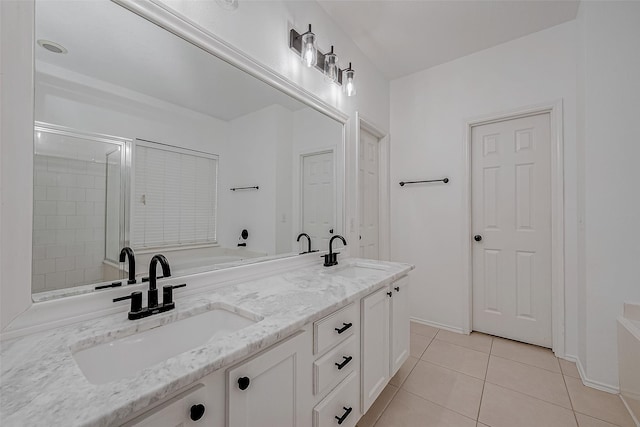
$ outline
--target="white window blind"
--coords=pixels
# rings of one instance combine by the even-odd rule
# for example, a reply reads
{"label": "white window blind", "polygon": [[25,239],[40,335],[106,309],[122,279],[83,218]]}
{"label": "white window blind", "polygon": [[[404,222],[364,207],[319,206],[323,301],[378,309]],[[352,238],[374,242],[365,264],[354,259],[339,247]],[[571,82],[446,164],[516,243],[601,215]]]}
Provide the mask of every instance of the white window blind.
{"label": "white window blind", "polygon": [[144,248],[216,243],[217,174],[218,156],[145,141],[136,141],[134,160],[134,192],[131,240],[134,248]]}

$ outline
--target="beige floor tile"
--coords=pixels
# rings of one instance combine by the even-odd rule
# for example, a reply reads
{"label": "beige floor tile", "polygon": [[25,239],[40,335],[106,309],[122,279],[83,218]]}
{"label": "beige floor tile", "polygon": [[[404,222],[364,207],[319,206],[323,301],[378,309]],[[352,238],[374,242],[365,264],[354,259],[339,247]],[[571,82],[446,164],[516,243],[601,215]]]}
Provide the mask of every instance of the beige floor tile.
{"label": "beige floor tile", "polygon": [[424,352],[431,341],[431,338],[416,334],[412,333],[410,335],[410,356],[420,358]]}
{"label": "beige floor tile", "polygon": [[397,387],[391,385],[387,385],[378,398],[374,402],[366,413],[361,418],[357,423],[357,427],[373,427],[386,408],[398,391]]}
{"label": "beige floor tile", "polygon": [[432,338],[438,333],[439,329],[426,325],[411,321],[410,324],[410,332],[416,334]]}
{"label": "beige floor tile", "polygon": [[437,337],[438,339],[444,341],[461,346],[486,353],[490,352],[493,337],[488,335],[476,332],[472,332],[470,335],[461,334],[443,330],[439,330]]}
{"label": "beige floor tile", "polygon": [[492,427],[577,427],[573,412],[565,408],[489,383],[485,383],[480,412],[479,421]]}
{"label": "beige floor tile", "polygon": [[594,418],[576,412],[576,416],[578,423],[579,427],[617,427],[616,425]]}
{"label": "beige floor tile", "polygon": [[495,337],[493,343],[491,353],[494,355],[524,363],[555,372],[561,372],[558,360],[554,355],[551,350],[545,348],[510,340]]}
{"label": "beige floor tile", "polygon": [[482,393],[483,381],[473,377],[420,360],[417,364],[401,388],[423,398],[473,419],[477,419],[478,410]]}
{"label": "beige floor tile", "polygon": [[419,359],[411,356],[408,357],[408,358],[400,368],[396,374],[391,379],[389,383],[394,386],[399,387],[401,386],[415,366]]}
{"label": "beige floor tile", "polygon": [[400,390],[384,412],[378,421],[375,427],[417,427],[421,426],[436,427],[476,427],[475,421],[433,403],[429,402],[403,390]]}
{"label": "beige floor tile", "polygon": [[533,366],[506,359],[492,355],[489,361],[489,366],[487,372],[486,381],[503,387],[508,388],[569,409],[572,409],[569,397],[562,374],[551,372],[547,370]]}
{"label": "beige floor tile", "polygon": [[443,367],[451,369],[484,380],[488,364],[489,354],[456,345],[435,338],[431,343],[427,349],[422,355],[421,359]]}
{"label": "beige floor tile", "polygon": [[558,359],[561,369],[562,373],[567,376],[580,379],[580,375],[576,365],[576,363],[572,362],[562,359]]}
{"label": "beige floor tile", "polygon": [[575,411],[611,423],[624,427],[635,427],[635,424],[619,396],[594,389],[583,385],[580,379],[565,376],[565,380],[573,406]]}

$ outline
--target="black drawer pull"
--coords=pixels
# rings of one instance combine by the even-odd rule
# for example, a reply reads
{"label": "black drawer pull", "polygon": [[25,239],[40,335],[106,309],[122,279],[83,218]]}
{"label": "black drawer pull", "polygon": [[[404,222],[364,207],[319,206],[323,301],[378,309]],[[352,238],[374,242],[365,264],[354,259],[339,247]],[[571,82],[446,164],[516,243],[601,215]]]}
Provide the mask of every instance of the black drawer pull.
{"label": "black drawer pull", "polygon": [[399,287],[395,287],[393,288],[397,291],[395,292],[399,292],[400,290],[400,288]]}
{"label": "black drawer pull", "polygon": [[247,377],[242,377],[238,379],[238,385],[240,390],[245,390],[249,387],[250,381],[251,380]]}
{"label": "black drawer pull", "polygon": [[343,407],[343,408],[345,411],[345,413],[340,417],[336,416],[334,417],[338,420],[337,423],[339,425],[341,425],[349,415],[352,411],[352,407],[348,407],[350,408]]}
{"label": "black drawer pull", "polygon": [[387,292],[387,295],[390,297],[392,297],[393,293],[392,295],[392,292]]}
{"label": "black drawer pull", "polygon": [[352,327],[352,323],[351,322],[349,323],[343,323],[343,327],[341,328],[335,328],[335,332],[336,330],[338,334],[341,334],[347,330],[351,327]]}
{"label": "black drawer pull", "polygon": [[335,365],[337,366],[338,370],[340,370],[346,366],[352,359],[352,356],[343,356],[344,361],[341,363],[337,363],[336,361]]}

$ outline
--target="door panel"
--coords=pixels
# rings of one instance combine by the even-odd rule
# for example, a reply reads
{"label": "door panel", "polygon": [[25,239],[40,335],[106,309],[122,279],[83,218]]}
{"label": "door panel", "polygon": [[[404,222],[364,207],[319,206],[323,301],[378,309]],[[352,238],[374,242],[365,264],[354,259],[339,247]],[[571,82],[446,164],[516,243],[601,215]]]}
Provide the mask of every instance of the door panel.
{"label": "door panel", "polygon": [[552,345],[551,324],[551,177],[550,118],[549,113],[477,126],[472,129],[472,233],[483,236],[481,240],[473,242],[473,329],[508,338],[548,347]]}
{"label": "door panel", "polygon": [[326,250],[335,225],[335,201],[334,192],[335,188],[334,177],[334,152],[325,152],[303,156],[302,165],[303,172],[302,199],[302,232],[306,232],[311,237],[314,249]]}
{"label": "door panel", "polygon": [[379,259],[379,140],[372,134],[363,129],[360,130],[359,153],[359,190],[360,198],[359,202],[360,226],[360,256],[364,258],[375,259]]}

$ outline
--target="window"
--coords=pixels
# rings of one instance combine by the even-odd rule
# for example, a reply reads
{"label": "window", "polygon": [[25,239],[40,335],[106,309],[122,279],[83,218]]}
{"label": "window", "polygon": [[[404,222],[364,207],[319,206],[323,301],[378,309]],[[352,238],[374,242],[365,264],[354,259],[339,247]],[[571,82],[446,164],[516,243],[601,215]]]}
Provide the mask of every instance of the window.
{"label": "window", "polygon": [[133,160],[134,168],[131,241],[134,248],[170,247],[216,243],[217,176],[218,156],[211,154],[146,141],[136,140]]}

